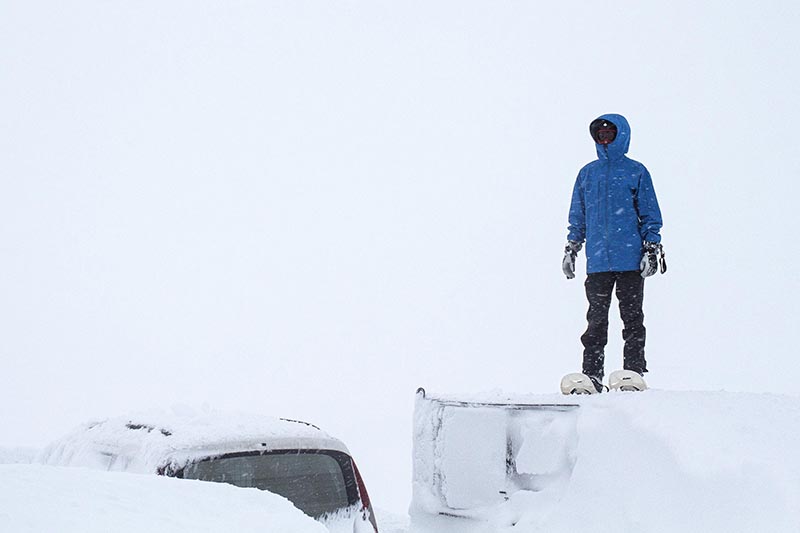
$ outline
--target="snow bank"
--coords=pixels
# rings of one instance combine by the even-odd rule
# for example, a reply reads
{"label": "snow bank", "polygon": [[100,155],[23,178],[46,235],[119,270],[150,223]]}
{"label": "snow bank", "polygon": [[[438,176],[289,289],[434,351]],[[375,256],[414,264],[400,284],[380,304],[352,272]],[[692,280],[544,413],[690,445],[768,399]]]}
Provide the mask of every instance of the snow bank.
{"label": "snow bank", "polygon": [[[414,468],[414,498],[411,509],[413,532],[504,531],[514,525],[514,532],[573,532],[580,523],[594,531],[681,532],[747,531],[800,532],[800,458],[795,449],[800,436],[800,399],[791,396],[719,393],[649,391],[642,393],[612,393],[589,397],[568,397],[566,402],[578,406],[513,412],[499,407],[467,408],[430,400],[418,400],[415,416]],[[443,398],[438,400],[548,404],[566,403],[564,396],[544,395],[508,396],[501,393]],[[467,518],[442,517],[442,512]]]}
{"label": "snow bank", "polygon": [[30,447],[0,447],[0,464],[31,463],[41,454],[41,450]]}
{"label": "snow bank", "polygon": [[165,477],[102,472],[85,469],[34,465],[0,465],[0,531],[18,533],[51,531],[83,533],[138,533],[143,531],[168,533],[237,531],[242,532],[320,533],[328,531],[323,525],[306,516],[287,500],[271,493],[254,489],[242,489],[226,484],[174,479]]}

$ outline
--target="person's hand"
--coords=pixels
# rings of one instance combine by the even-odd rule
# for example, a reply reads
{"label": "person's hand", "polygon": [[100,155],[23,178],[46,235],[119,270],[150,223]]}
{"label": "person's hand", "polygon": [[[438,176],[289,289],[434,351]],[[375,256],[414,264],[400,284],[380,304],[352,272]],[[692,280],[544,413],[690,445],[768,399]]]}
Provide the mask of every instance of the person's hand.
{"label": "person's hand", "polygon": [[573,279],[575,276],[575,261],[578,253],[582,248],[582,243],[575,241],[568,241],[565,247],[565,254],[562,263],[562,271],[568,279]]}
{"label": "person's hand", "polygon": [[640,263],[641,277],[646,278],[651,276],[658,272],[659,266],[659,254],[661,261],[661,269],[662,273],[666,272],[666,263],[664,257],[662,244],[658,243],[650,242],[644,242],[644,253]]}

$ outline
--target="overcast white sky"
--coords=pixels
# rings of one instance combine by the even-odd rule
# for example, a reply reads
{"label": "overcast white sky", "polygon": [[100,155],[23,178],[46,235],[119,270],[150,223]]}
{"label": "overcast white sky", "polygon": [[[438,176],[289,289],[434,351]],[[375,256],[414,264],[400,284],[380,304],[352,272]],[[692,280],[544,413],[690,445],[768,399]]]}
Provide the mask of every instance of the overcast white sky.
{"label": "overcast white sky", "polygon": [[[769,391],[795,394],[800,359],[791,335],[797,331],[800,257],[795,237],[800,155],[797,145],[800,5],[795,2],[673,2],[656,6],[641,2],[317,1],[77,1],[0,1],[0,445],[42,445],[85,420],[154,406],[201,405],[309,419],[345,440],[358,460],[378,506],[404,510],[410,491],[410,422],[415,387],[441,391],[556,391],[560,375],[579,369],[585,307],[581,277],[568,283],[560,271],[569,198],[577,170],[595,156],[587,124],[603,112],[623,113],[632,125],[631,155],[650,169],[664,214],[663,237],[671,272],[646,282],[649,381],[654,388]],[[620,323],[613,309],[607,370],[621,366]]]}

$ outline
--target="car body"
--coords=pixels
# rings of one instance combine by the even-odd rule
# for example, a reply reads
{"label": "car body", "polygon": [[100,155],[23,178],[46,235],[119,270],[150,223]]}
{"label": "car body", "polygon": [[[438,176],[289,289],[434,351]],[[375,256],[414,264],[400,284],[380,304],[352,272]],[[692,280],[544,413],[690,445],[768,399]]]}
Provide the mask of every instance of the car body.
{"label": "car body", "polygon": [[377,533],[377,524],[365,485],[356,465],[344,443],[311,424],[294,420],[252,415],[206,414],[146,414],[127,417],[119,417],[86,424],[49,446],[42,454],[41,461],[51,465],[92,467],[105,470],[156,474],[179,478],[228,483],[242,487],[254,487],[284,496],[306,514],[325,523],[337,522],[337,531],[344,522],[352,522],[353,531]]}

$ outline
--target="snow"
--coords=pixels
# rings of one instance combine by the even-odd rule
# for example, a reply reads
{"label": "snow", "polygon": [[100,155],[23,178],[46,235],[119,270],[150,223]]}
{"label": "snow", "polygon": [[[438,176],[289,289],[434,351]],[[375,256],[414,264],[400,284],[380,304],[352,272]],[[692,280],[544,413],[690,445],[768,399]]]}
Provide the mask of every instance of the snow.
{"label": "snow", "polygon": [[183,467],[190,459],[243,451],[281,449],[329,449],[349,453],[345,445],[320,429],[307,423],[253,414],[199,411],[184,408],[170,411],[158,410],[86,423],[49,445],[38,459],[47,464],[66,466],[80,466],[140,473],[156,473],[159,468],[170,465],[177,469]]}
{"label": "snow", "polygon": [[48,531],[98,533],[139,533],[143,531],[171,533],[239,531],[243,532],[322,533],[328,531],[324,526],[305,515],[284,498],[264,491],[238,488],[231,485],[135,474],[102,472],[88,469],[34,465],[0,465],[0,531],[12,533],[37,533]]}
{"label": "snow", "polygon": [[[97,470],[116,471],[153,475],[167,467],[173,471],[183,468],[190,461],[229,453],[294,449],[303,450],[334,450],[350,454],[345,445],[316,426],[299,421],[249,414],[190,410],[186,407],[169,411],[151,411],[86,423],[51,444],[35,457],[37,462],[52,466],[86,467]],[[362,529],[374,533],[371,526],[356,516],[356,509],[352,507],[331,515],[326,515],[322,521],[330,532],[359,533]],[[26,456],[12,450],[5,455],[22,463]]]}
{"label": "snow", "polygon": [[[591,512],[593,531],[699,532],[760,531],[797,532],[800,528],[800,460],[795,447],[800,437],[800,399],[781,395],[716,392],[682,392],[651,390],[641,393],[612,393],[595,396],[566,398],[576,409],[511,411],[500,408],[464,408],[430,399],[417,401],[416,422],[414,501],[411,510],[415,531],[437,532],[458,522],[464,531],[512,531],[547,532],[574,531],[575,521]],[[482,395],[460,395],[449,397],[479,402],[550,404],[566,403],[563,395],[507,395],[495,392]],[[506,434],[516,462],[516,475],[506,481]],[[441,512],[468,517],[456,519],[436,516]],[[481,456],[481,467],[469,463]]]}
{"label": "snow", "polygon": [[[640,393],[612,393],[581,397],[492,392],[418,397],[414,420],[414,495],[409,518],[380,507],[376,514],[381,533],[554,533],[574,531],[576,522],[591,514],[593,531],[700,532],[763,531],[795,533],[800,527],[800,458],[795,449],[800,436],[800,398],[776,394],[650,390]],[[253,489],[155,476],[26,463],[34,456],[32,449],[8,448],[0,451],[0,467],[0,531],[107,531],[112,523],[114,531],[248,531],[352,533],[352,521],[332,519],[324,524],[312,521],[280,496]],[[272,427],[277,436],[288,436],[282,421],[233,416],[228,422],[241,430]],[[197,419],[160,414],[147,420],[175,430],[191,428]],[[39,459],[51,462],[71,444],[84,428],[39,455]],[[118,428],[126,416],[107,423],[108,435],[125,436]],[[503,404],[525,404],[546,407],[508,411]],[[515,472],[507,477],[506,450],[514,457]],[[183,443],[210,443],[195,432]],[[464,408],[455,401],[481,402],[484,406]],[[304,425],[300,432],[325,433]],[[202,415],[199,420],[214,420],[216,415]],[[157,430],[134,435],[161,435]]]}
{"label": "snow", "polygon": [[41,451],[35,448],[29,447],[0,447],[0,464],[31,463],[40,455]]}

